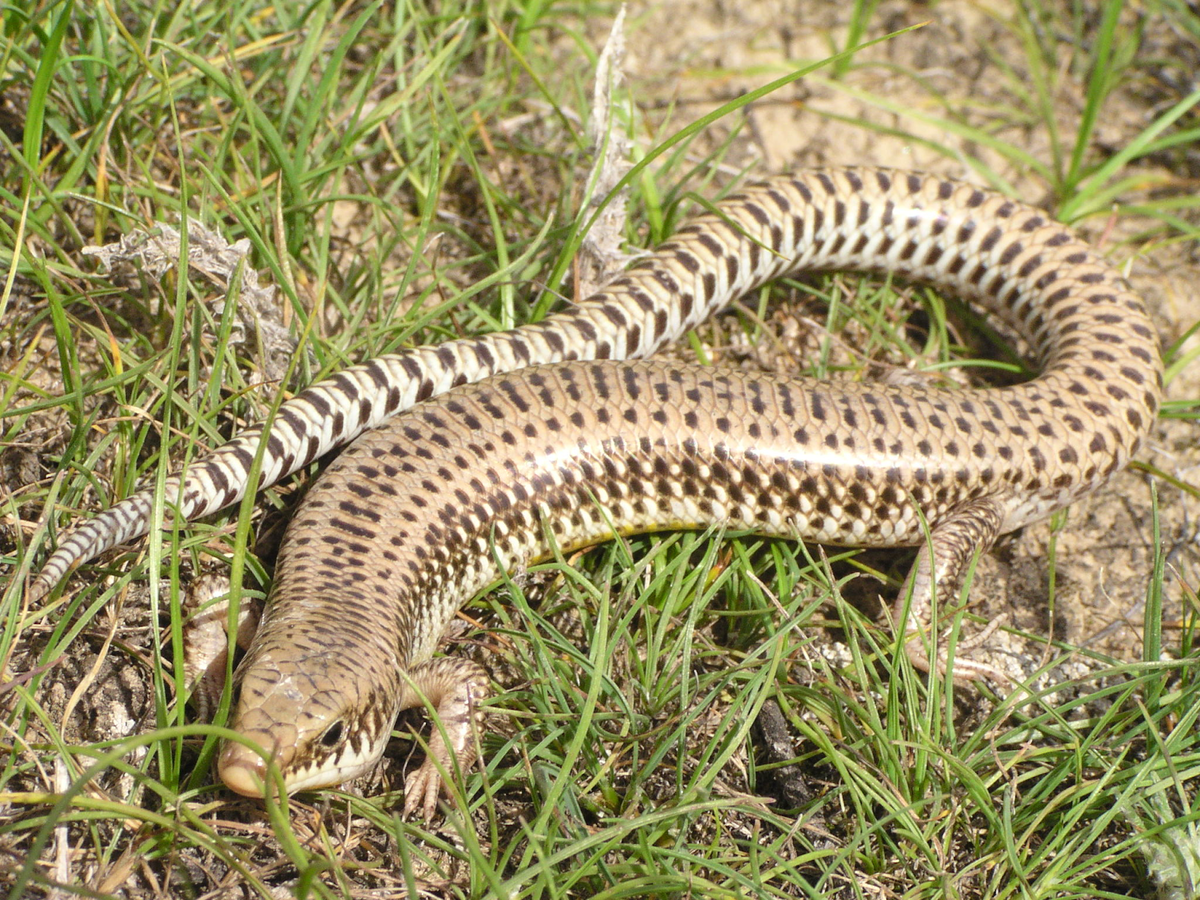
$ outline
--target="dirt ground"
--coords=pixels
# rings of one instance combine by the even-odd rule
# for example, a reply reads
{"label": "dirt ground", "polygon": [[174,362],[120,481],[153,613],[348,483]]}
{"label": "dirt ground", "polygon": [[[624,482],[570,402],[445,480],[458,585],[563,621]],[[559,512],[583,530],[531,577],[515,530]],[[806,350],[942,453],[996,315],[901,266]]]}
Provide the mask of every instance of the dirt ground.
{"label": "dirt ground", "polygon": [[[883,2],[874,20],[888,32],[926,22],[922,28],[863,52],[845,90],[815,77],[785,88],[751,109],[727,165],[765,174],[800,166],[864,164],[920,169],[956,177],[975,178],[969,167],[922,143],[926,140],[982,159],[1033,205],[1047,203],[1045,184],[998,152],[915,118],[953,114],[1044,161],[1052,158],[1049,130],[1001,111],[1023,108],[1012,81],[1001,73],[1000,60],[1022,78],[1025,50],[1006,21],[1011,11],[1006,3],[953,1],[935,3]],[[1155,549],[1151,544],[1152,496],[1144,471],[1138,467],[1119,476],[1108,489],[1074,506],[1060,531],[1043,522],[1006,539],[981,564],[973,594],[983,615],[1006,614],[1031,633],[1046,633],[1116,658],[1140,659],[1142,612]],[[632,8],[627,73],[649,121],[657,110],[682,107],[696,116],[786,70],[788,62],[824,57],[843,14],[837,4],[770,2],[729,3],[682,0]],[[1161,242],[1149,246],[1125,245],[1112,256],[1126,263],[1131,281],[1144,298],[1168,347],[1200,316],[1195,290],[1200,262],[1195,244]],[[1181,621],[1198,586],[1198,528],[1187,493],[1161,480],[1156,483],[1162,538],[1167,549],[1167,621]],[[1098,149],[1125,147],[1169,100],[1161,84],[1135,84],[1111,97],[1098,132]],[[1195,483],[1200,454],[1195,425],[1187,421],[1160,420],[1139,460],[1188,484]],[[1068,76],[1060,79],[1054,105],[1063,134],[1072,135],[1085,99],[1082,79]],[[1135,236],[1147,223],[1125,216],[1115,224],[1096,217],[1076,226],[1088,239],[1102,247]],[[1148,21],[1146,43],[1170,59],[1196,52],[1158,21]],[[1200,364],[1181,370],[1167,388],[1167,399],[1195,397],[1200,389]],[[1052,625],[1047,619],[1047,551],[1056,541],[1057,599]],[[1179,159],[1160,159],[1161,174],[1193,180],[1197,173],[1194,153],[1181,172]],[[711,128],[710,141],[720,142],[732,124],[722,121]],[[1003,646],[1004,638],[997,635],[1001,654],[1029,652]]]}

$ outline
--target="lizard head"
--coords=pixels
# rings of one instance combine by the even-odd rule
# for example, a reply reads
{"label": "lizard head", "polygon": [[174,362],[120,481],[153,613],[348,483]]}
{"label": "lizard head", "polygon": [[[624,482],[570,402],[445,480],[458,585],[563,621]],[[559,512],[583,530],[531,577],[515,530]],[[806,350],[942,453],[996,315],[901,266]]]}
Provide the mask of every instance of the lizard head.
{"label": "lizard head", "polygon": [[230,726],[246,740],[225,740],[217,762],[219,776],[230,789],[245,796],[263,797],[273,777],[271,767],[278,770],[286,793],[335,786],[370,771],[382,756],[397,712],[397,690],[388,688],[395,678],[383,678],[362,660],[324,651],[297,655],[294,644],[285,655],[263,646],[245,660],[238,674],[238,699]]}

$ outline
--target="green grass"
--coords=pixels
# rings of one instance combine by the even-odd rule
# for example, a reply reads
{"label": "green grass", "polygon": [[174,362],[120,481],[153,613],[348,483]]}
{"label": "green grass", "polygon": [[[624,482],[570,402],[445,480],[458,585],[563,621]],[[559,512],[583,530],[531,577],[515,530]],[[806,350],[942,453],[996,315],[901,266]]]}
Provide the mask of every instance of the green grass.
{"label": "green grass", "polygon": [[[1162,662],[1191,653],[1197,565],[1180,512],[1198,491],[1194,469],[1157,470],[1159,495],[1140,540],[1154,562],[1140,622],[1146,646],[1117,659],[1050,640],[1046,665],[1081,655],[1093,663],[1065,685],[993,698],[913,674],[873,600],[894,595],[909,558],[714,535],[663,535],[615,543],[507,582],[467,611],[482,626],[454,640],[486,652],[507,692],[497,699],[480,772],[468,773],[444,822],[402,822],[397,815],[404,746],[361,795],[331,790],[263,809],[215,787],[210,763],[220,727],[191,723],[178,699],[182,591],[195,572],[228,563],[248,593],[265,590],[278,532],[299,493],[294,480],[207,521],[166,528],[86,566],[44,607],[23,604],[23,577],[69,523],[194,459],[299,387],[350,362],[400,347],[514,326],[571,298],[570,264],[592,212],[578,206],[592,161],[583,130],[596,54],[613,10],[605,4],[273,5],[226,3],[121,5],[120,12],[68,3],[0,5],[0,292],[0,471],[6,486],[0,544],[0,884],[15,896],[42,896],[56,879],[78,895],[205,896],[244,882],[249,896],[397,894],[468,897],[1147,897],[1171,867],[1197,877],[1198,690],[1194,662]],[[909,68],[843,52],[884,35],[872,2],[858,2],[850,26],[829,33],[828,59],[781,60],[759,72],[714,71],[711,107],[631,73],[619,99],[635,145],[629,242],[649,246],[737,181],[754,140],[750,96],[726,92],[726,79],[753,78],[768,100],[792,105],[796,78],[895,117],[832,110],[824,118],[935,151],[1003,190],[1031,181],[1058,215],[1104,237],[1115,261],[1155,260],[1199,236],[1187,151],[1197,138],[1196,93],[1160,94],[1181,65],[1146,37],[1167,24],[1196,53],[1200,24],[1184,4],[1027,4],[996,19],[1013,41],[979,48],[1005,99],[973,103]],[[761,293],[691,343],[702,358],[737,332],[755,341],[777,306],[795,307],[821,324],[814,374],[871,378],[870,363],[940,370],[965,355],[939,298],[840,277]],[[255,342],[226,348],[236,311],[214,312],[225,291],[198,274],[126,281],[96,271],[80,249],[141,228],[191,217],[252,248],[249,264],[280,290],[279,315],[298,343],[276,375]],[[1180,338],[1166,352],[1173,391],[1164,416],[1185,423],[1199,415],[1195,342]],[[794,759],[769,760],[751,728],[765,702],[778,702],[794,738]],[[1144,116],[1119,148],[1096,136],[1116,103],[1146,95]],[[774,801],[776,780],[801,776],[810,794],[796,810]],[[1157,458],[1196,462],[1185,436]],[[1060,550],[1045,562],[1050,593],[1058,595]],[[1147,496],[1142,479],[1127,477],[1121,488]],[[137,721],[104,720],[124,706]]]}

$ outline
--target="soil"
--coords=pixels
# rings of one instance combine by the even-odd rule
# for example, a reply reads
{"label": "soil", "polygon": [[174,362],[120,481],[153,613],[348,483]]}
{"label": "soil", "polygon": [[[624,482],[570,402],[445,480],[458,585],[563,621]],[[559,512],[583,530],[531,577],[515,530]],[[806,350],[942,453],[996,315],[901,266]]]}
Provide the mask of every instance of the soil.
{"label": "soil", "polygon": [[[1053,158],[1051,132],[1023,108],[1019,93],[1028,80],[1026,50],[1012,28],[1007,4],[965,2],[883,2],[875,12],[879,33],[922,27],[859,53],[844,86],[821,71],[754,104],[745,118],[716,122],[695,152],[721,144],[738,128],[725,165],[757,174],[818,165],[876,165],[918,169],[978,181],[978,172],[927,142],[979,159],[1030,204],[1049,204],[1046,183],[1002,153],[917,118],[946,118],[974,127],[1043,161]],[[981,616],[1006,615],[1022,629],[1055,637],[1117,659],[1140,659],[1143,611],[1155,553],[1151,537],[1155,503],[1143,465],[1119,475],[1108,488],[1072,507],[1063,525],[1048,522],[1024,528],[982,561],[972,595]],[[834,4],[775,1],[731,3],[681,0],[632,11],[628,40],[628,78],[650,123],[698,116],[805,61],[827,57],[847,10]],[[1130,279],[1145,300],[1167,347],[1195,322],[1200,309],[1193,293],[1198,263],[1195,245],[1163,242],[1144,246],[1133,239],[1151,223],[1124,215],[1115,221],[1100,217],[1076,223],[1077,231],[1127,265]],[[1161,480],[1155,484],[1161,533],[1168,557],[1166,620],[1181,624],[1197,586],[1197,529],[1186,492]],[[1106,105],[1093,154],[1128,145],[1163,106],[1163,94],[1136,82],[1116,92]],[[1200,464],[1200,444],[1190,421],[1162,419],[1139,457],[1141,463],[1190,485]],[[1085,101],[1085,83],[1071,72],[1058,80],[1052,100],[1059,134],[1073,135]],[[1196,54],[1160,21],[1147,21],[1146,45],[1184,62]],[[1167,399],[1195,397],[1200,386],[1200,365],[1182,369],[1167,388]],[[1164,159],[1141,170],[1168,179],[1184,177],[1179,159]],[[1050,548],[1056,560],[1053,613],[1047,609]],[[998,635],[989,645],[1018,656],[1029,654]]]}

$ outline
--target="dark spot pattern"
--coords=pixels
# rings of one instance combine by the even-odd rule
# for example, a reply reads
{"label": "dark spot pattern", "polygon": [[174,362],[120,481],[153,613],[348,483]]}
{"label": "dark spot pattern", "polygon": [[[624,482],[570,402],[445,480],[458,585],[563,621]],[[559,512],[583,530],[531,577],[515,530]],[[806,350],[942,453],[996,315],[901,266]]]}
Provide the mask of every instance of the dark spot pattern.
{"label": "dark spot pattern", "polygon": [[[167,482],[166,497],[182,497],[181,516],[203,516],[242,497],[255,465],[265,486],[375,427],[327,469],[296,516],[279,561],[270,616],[250,660],[314,658],[310,645],[353,651],[356,671],[369,676],[374,712],[348,712],[343,735],[327,726],[320,732],[331,743],[367,748],[363,728],[385,729],[397,682],[386,660],[422,667],[456,606],[506,569],[546,554],[549,533],[564,551],[622,532],[717,523],[776,535],[849,543],[925,546],[921,518],[931,526],[935,556],[913,569],[914,608],[918,621],[928,602],[929,565],[937,566],[939,584],[954,585],[970,549],[991,544],[1002,524],[1039,517],[1098,485],[1130,459],[1158,414],[1163,374],[1154,329],[1122,277],[1066,230],[1035,210],[974,187],[919,175],[875,170],[823,170],[748,187],[693,222],[602,290],[540,323],[497,334],[407,350],[354,366],[302,391],[281,406],[269,427],[255,426]],[[983,393],[761,379],[655,363],[586,362],[599,356],[646,357],[711,313],[772,278],[795,273],[801,253],[812,267],[887,268],[964,294],[1026,338],[1043,372],[1030,384]],[[66,537],[33,588],[45,592],[75,563],[147,530],[153,493],[130,497]],[[539,368],[540,363],[577,359],[565,368]]]}

